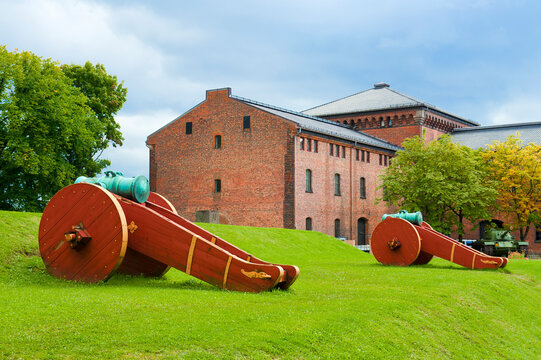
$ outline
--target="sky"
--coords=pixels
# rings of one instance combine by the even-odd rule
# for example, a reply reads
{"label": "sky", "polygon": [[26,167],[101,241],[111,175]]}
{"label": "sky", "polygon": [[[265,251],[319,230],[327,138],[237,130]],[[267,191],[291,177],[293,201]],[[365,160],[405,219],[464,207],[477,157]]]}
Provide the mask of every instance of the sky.
{"label": "sky", "polygon": [[109,169],[123,172],[126,176],[148,175],[148,150],[145,145],[146,137],[205,99],[205,90],[230,87],[235,95],[296,111],[300,111],[371,88],[377,82],[387,82],[391,88],[459,116],[486,125],[541,121],[541,1],[452,0],[306,1],[244,1],[30,0],[0,0],[3,15],[0,24],[0,42],[10,50],[28,50],[39,56],[68,64],[101,63],[128,88],[128,99],[116,117],[125,138],[123,147],[106,149],[102,156],[112,161]]}

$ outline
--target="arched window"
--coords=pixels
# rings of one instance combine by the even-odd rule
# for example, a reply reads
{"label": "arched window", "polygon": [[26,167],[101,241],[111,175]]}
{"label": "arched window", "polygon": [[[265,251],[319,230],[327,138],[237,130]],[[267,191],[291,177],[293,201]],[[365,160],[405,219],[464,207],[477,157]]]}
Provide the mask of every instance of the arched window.
{"label": "arched window", "polygon": [[366,240],[367,226],[367,219],[365,218],[359,218],[357,222],[357,245],[365,245],[367,244]]}
{"label": "arched window", "polygon": [[379,118],[380,122],[380,126],[382,127],[385,127],[385,122],[383,117],[381,117]]}
{"label": "arched window", "polygon": [[335,219],[334,224],[334,234],[336,238],[339,238],[341,234],[340,229],[340,219]]}
{"label": "arched window", "polygon": [[337,172],[334,176],[334,195],[336,196],[340,196],[340,176]]}
{"label": "arched window", "polygon": [[311,231],[312,229],[312,218],[308,217],[306,219],[306,230],[307,230]]}
{"label": "arched window", "polygon": [[221,135],[216,135],[215,138],[215,149],[220,149],[221,147]]}
{"label": "arched window", "polygon": [[312,171],[309,169],[307,169],[305,173],[306,173],[305,183],[306,187],[306,192],[312,193]]}
{"label": "arched window", "polygon": [[366,192],[365,179],[366,178],[362,177],[360,179],[360,198],[365,199],[366,199]]}

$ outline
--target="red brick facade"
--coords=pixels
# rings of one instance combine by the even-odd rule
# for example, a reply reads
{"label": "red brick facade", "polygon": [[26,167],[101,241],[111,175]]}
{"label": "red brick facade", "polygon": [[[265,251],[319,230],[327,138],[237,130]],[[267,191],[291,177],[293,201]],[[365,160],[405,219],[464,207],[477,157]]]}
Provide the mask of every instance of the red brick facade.
{"label": "red brick facade", "polygon": [[[379,171],[388,164],[393,151],[352,144],[337,138],[328,138],[315,134],[307,135],[290,122],[230,97],[230,88],[207,91],[206,100],[148,137],[147,144],[150,150],[150,174],[151,188],[169,198],[179,213],[191,220],[195,220],[195,212],[202,210],[218,210],[221,223],[241,225],[306,229],[306,218],[312,218],[312,229],[331,235],[335,235],[335,219],[340,221],[339,237],[357,239],[357,225],[359,218],[365,221],[365,240],[367,244],[372,229],[380,220],[382,215],[387,209],[385,204],[374,205],[375,198],[382,195],[376,190]],[[312,192],[306,192],[306,169],[312,170]],[[340,194],[335,196],[335,173],[340,175]],[[365,179],[365,199],[360,198],[360,177]],[[250,129],[243,129],[245,116],[250,116]],[[216,149],[215,136],[220,136],[220,148]],[[215,180],[220,180],[220,192],[216,191]],[[191,123],[191,134],[186,133],[187,123]],[[331,143],[334,151],[330,154]]]}

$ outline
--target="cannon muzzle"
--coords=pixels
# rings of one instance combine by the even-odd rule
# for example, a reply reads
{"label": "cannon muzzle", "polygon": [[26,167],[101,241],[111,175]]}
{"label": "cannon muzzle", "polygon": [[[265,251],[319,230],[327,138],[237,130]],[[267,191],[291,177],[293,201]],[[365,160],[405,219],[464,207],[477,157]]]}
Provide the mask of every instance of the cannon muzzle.
{"label": "cannon muzzle", "polygon": [[146,176],[141,175],[131,178],[124,177],[121,172],[106,171],[105,176],[99,177],[94,177],[90,178],[83,176],[78,177],[75,181],[76,184],[83,182],[99,185],[104,188],[118,195],[140,203],[146,202],[150,193],[150,186]]}
{"label": "cannon muzzle", "polygon": [[421,225],[423,222],[422,212],[418,211],[414,213],[410,213],[404,210],[400,210],[398,213],[394,214],[384,214],[382,218],[382,220],[384,220],[388,217],[399,218],[403,219],[413,224],[417,225]]}

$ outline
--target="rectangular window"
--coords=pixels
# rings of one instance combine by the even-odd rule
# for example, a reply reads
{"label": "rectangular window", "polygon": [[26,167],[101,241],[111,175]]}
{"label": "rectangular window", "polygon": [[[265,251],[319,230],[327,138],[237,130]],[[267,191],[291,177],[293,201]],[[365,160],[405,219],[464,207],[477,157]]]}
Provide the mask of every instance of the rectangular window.
{"label": "rectangular window", "polygon": [[217,193],[221,193],[221,180],[219,179],[215,179],[214,182],[214,192]]}
{"label": "rectangular window", "polygon": [[312,151],[312,141],[311,139],[307,139],[307,151]]}
{"label": "rectangular window", "polygon": [[366,151],[366,162],[369,163],[370,163],[370,152]]}
{"label": "rectangular window", "polygon": [[306,174],[305,185],[306,189],[305,191],[309,193],[312,193],[312,173],[310,169],[307,169],[305,173]]}
{"label": "rectangular window", "polygon": [[221,147],[221,137],[220,135],[216,135],[215,138],[215,149],[220,149]]}
{"label": "rectangular window", "polygon": [[535,243],[541,243],[541,228],[536,228],[536,232]]}
{"label": "rectangular window", "polygon": [[366,192],[365,179],[366,178],[362,177],[360,179],[360,198],[365,199],[366,197]]}
{"label": "rectangular window", "polygon": [[244,116],[243,119],[243,130],[249,130],[251,127],[250,120],[250,116]]}
{"label": "rectangular window", "polygon": [[346,150],[344,145],[342,148],[342,158],[345,158],[346,156]]}
{"label": "rectangular window", "polygon": [[359,153],[360,153],[359,149],[356,149],[356,161],[359,161]]}
{"label": "rectangular window", "polygon": [[192,122],[186,122],[186,134],[192,134]]}
{"label": "rectangular window", "polygon": [[379,154],[379,165],[382,165],[382,156],[383,155]]}
{"label": "rectangular window", "polygon": [[316,140],[314,140],[314,152],[317,153],[318,151],[318,141]]}
{"label": "rectangular window", "polygon": [[361,152],[361,161],[364,162],[365,160],[365,152],[363,149]]}
{"label": "rectangular window", "polygon": [[386,155],[384,155],[384,166],[387,166],[388,162],[387,159],[388,161],[388,156]]}
{"label": "rectangular window", "polygon": [[336,196],[340,196],[340,176],[339,174],[335,174],[334,177],[334,195]]}
{"label": "rectangular window", "polygon": [[305,139],[301,137],[299,143],[300,141],[300,150],[304,150],[304,147]]}
{"label": "rectangular window", "polygon": [[329,148],[330,150],[329,152],[330,156],[333,156],[333,146],[334,148],[333,144],[329,144]]}

